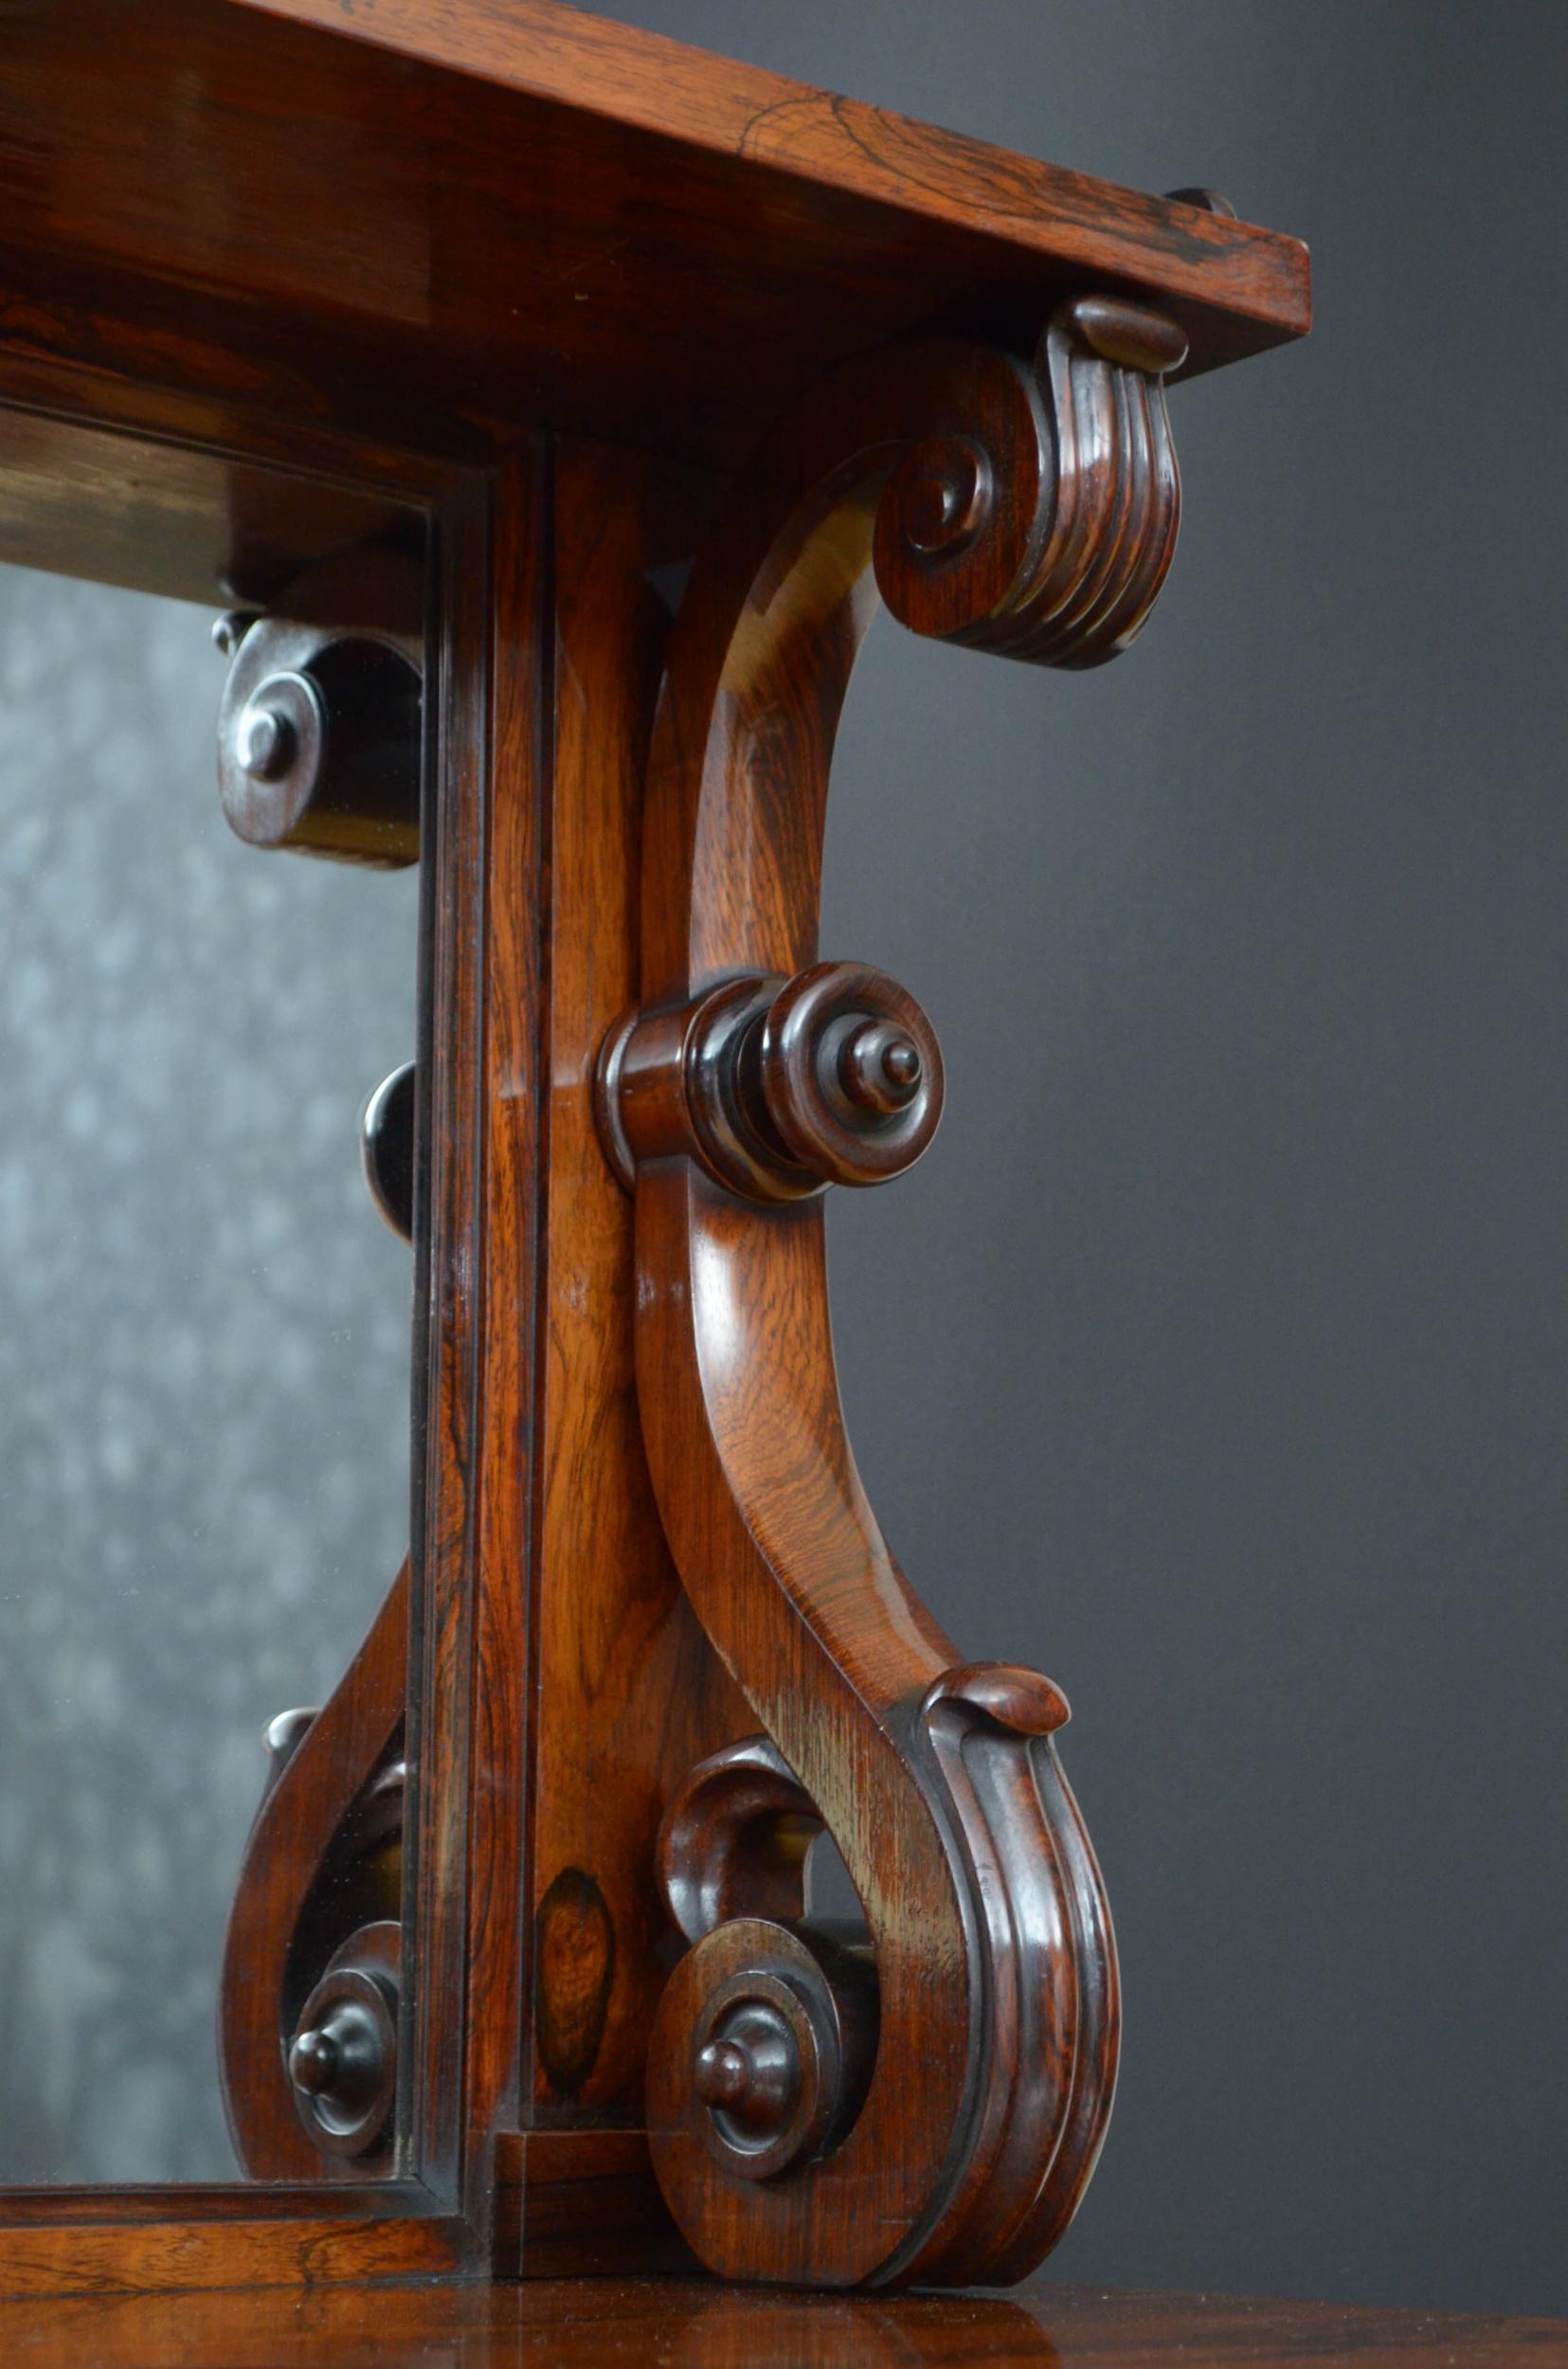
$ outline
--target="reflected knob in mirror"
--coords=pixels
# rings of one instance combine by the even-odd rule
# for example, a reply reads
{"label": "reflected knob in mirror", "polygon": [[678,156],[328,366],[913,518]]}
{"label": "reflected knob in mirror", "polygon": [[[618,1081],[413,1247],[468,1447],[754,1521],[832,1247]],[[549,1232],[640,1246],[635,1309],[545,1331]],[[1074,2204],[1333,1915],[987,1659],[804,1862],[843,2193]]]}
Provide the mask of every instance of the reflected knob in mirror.
{"label": "reflected knob in mirror", "polygon": [[381,869],[404,867],[418,860],[422,737],[423,578],[419,565],[405,552],[368,550],[322,563],[293,583],[266,615],[236,611],[217,620],[213,640],[230,660],[218,722],[218,780],[225,819],[246,843]]}
{"label": "reflected knob in mirror", "polygon": [[392,1072],[370,1095],[362,1117],[360,1138],[363,1171],[372,1200],[387,1224],[405,1240],[413,1241],[414,1154],[418,1067],[410,1061]]}
{"label": "reflected knob in mirror", "polygon": [[387,2139],[396,2088],[401,1927],[389,1921],[362,1927],[336,1952],[305,2001],[286,2049],[286,2062],[297,2108],[304,2127],[325,2154],[355,2160],[380,2148]]}

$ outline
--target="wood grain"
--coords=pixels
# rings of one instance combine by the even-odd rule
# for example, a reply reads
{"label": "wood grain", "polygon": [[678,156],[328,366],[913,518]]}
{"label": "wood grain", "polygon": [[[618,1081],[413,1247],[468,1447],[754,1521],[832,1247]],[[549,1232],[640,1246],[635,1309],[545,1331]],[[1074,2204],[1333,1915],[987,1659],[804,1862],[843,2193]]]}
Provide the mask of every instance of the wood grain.
{"label": "wood grain", "polygon": [[410,2159],[438,2192],[455,2199],[474,2152],[460,2078],[469,1926],[468,1885],[471,1692],[475,1685],[474,1615],[482,1297],[481,1030],[485,854],[489,815],[491,495],[487,480],[476,478],[442,512],[432,535],[431,605],[441,625],[425,687],[427,810],[423,828],[414,1194],[412,1586],[408,1744],[413,1817],[406,1837],[406,1895],[413,1949],[406,2014]]}
{"label": "wood grain", "polygon": [[[1098,2157],[1115,2083],[1120,1990],[1105,1889],[1052,1741],[1068,1709],[1048,1679],[1009,1666],[965,1667],[900,1573],[862,1491],[838,1400],[820,1200],[782,1198],[788,1175],[767,1176],[767,1126],[809,1187],[827,1173],[869,1184],[902,1166],[893,1117],[838,1097],[838,1159],[810,1168],[828,1035],[895,1021],[939,1078],[935,1043],[910,998],[860,967],[817,964],[821,848],[834,738],[851,671],[879,592],[913,629],[1047,665],[1101,664],[1133,641],[1165,578],[1181,509],[1162,380],[1182,353],[1180,332],[1149,311],[1095,296],[1061,307],[1040,332],[1032,364],[957,341],[925,340],[847,368],[811,392],[731,488],[682,600],[650,756],[643,867],[642,1019],[610,1032],[601,1098],[620,1118],[607,1140],[636,1179],[639,1397],[659,1509],[689,1595],[765,1731],[838,1843],[864,1910],[876,1975],[874,2050],[857,1955],[838,1967],[810,1930],[735,1894],[766,1854],[735,1849],[710,1882],[666,1863],[672,1906],[690,1930],[693,1899],[715,1895],[658,2008],[649,2070],[649,2125],[659,2181],[694,2251],[721,2275],[830,2284],[1005,2281],[1024,2275],[1066,2228]],[[755,1791],[755,1767],[710,1763],[703,1786]],[[723,1138],[748,1153],[732,1167],[714,1152]]]}
{"label": "wood grain", "polygon": [[1307,325],[1307,259],[1293,241],[1000,151],[539,0],[387,0],[350,9],[333,1],[30,0],[9,23],[0,107],[0,355],[60,356],[208,402],[256,402],[323,432],[349,425],[415,450],[460,453],[546,422],[704,461],[738,459],[769,413],[809,379],[851,353],[930,326],[1012,341],[1085,282],[1161,299],[1188,334],[1196,371],[1302,334]]}
{"label": "wood grain", "polygon": [[415,1287],[422,1339],[415,1436],[424,1439],[415,1521],[424,1547],[417,1619],[422,1647],[410,1742],[418,1775],[412,1876],[419,2055],[414,2095],[413,2159],[438,2193],[468,2199],[478,2249],[485,2248],[493,2134],[516,2121],[523,1997],[523,1825],[527,1763],[527,1606],[535,1305],[534,1182],[538,1120],[541,736],[537,694],[545,629],[544,455],[533,445],[444,513],[438,532],[443,624],[435,730],[441,757],[424,914],[428,983],[420,1069],[432,1081],[416,1182],[416,1211],[430,1210]]}
{"label": "wood grain", "polygon": [[1031,2289],[1005,2300],[981,2294],[856,2299],[771,2292],[676,2279],[590,2278],[514,2287],[379,2289],[318,2287],[304,2293],[203,2294],[0,2306],[0,2357],[24,2369],[1563,2369],[1568,2362],[1568,2321],[1379,2310],[1241,2297],[1118,2294],[1072,2288]]}
{"label": "wood grain", "polygon": [[696,2267],[674,2226],[653,2173],[645,2134],[631,2129],[532,2129],[496,2142],[494,2273],[496,2278],[623,2277],[648,2272],[692,2272]]}
{"label": "wood grain", "polygon": [[[401,2215],[387,2211],[399,2201],[390,2188],[381,2188],[371,2213],[342,2190],[321,2198],[300,2189],[279,2211],[246,2210],[244,2190],[226,2191],[222,2210],[186,2217],[178,2211],[178,2191],[161,2191],[155,2215],[104,2221],[77,2216],[67,2197],[56,2200],[57,2220],[32,2220],[5,2238],[3,2286],[6,2297],[48,2297],[41,2328],[61,2324],[61,2297],[148,2293],[450,2275],[461,2259],[461,2226],[432,2212],[428,2193],[411,2188]],[[16,2306],[0,2303],[0,2331]],[[75,2360],[93,2359],[91,2346]]]}
{"label": "wood grain", "polygon": [[303,23],[333,25],[369,44],[581,115],[707,154],[726,166],[752,166],[814,187],[836,200],[894,206],[929,235],[940,227],[998,237],[1011,248],[1014,272],[1031,254],[1066,262],[1084,277],[1117,284],[1126,274],[1145,285],[1157,257],[1158,284],[1174,309],[1182,296],[1228,302],[1240,316],[1289,336],[1307,327],[1304,253],[1296,243],[1193,206],[1142,194],[571,8],[539,0],[383,0],[344,21],[333,0],[243,0],[243,4]]}
{"label": "wood grain", "polygon": [[532,1965],[531,2124],[607,2112],[640,2122],[649,2027],[669,1963],[654,1847],[666,1802],[692,1763],[745,1727],[748,1718],[681,1591],[654,1504],[634,1395],[632,1207],[608,1170],[594,1125],[590,1079],[599,1039],[636,988],[641,786],[668,619],[648,576],[684,554],[704,488],[682,483],[636,456],[567,440],[556,454],[553,506],[554,628],[549,827],[547,1112],[540,1180],[543,1337],[534,1470],[538,1495],[532,1682],[534,1731],[530,1768]]}
{"label": "wood grain", "polygon": [[[887,1558],[838,1425],[815,1215],[780,1217],[747,1288],[697,1306],[698,1359],[672,1298],[638,1347],[644,1432],[664,1473],[657,1516],[633,1401],[632,1221],[590,1130],[594,1042],[636,990],[678,998],[764,958],[787,976],[815,958],[816,870],[833,721],[878,580],[907,623],[1063,663],[1119,645],[1146,611],[1175,532],[1162,405],[1137,381],[1190,345],[1187,375],[1303,333],[1307,259],[1291,240],[1030,161],[534,0],[22,0],[6,13],[0,93],[0,555],[183,596],[263,603],[305,566],[378,538],[429,551],[435,656],[426,696],[416,1242],[406,1980],[400,2035],[408,2112],[387,2179],[328,2189],[293,2144],[274,2059],[279,1956],[333,1823],[396,1725],[398,1609],[262,1830],[277,1841],[242,1972],[260,1975],[241,2047],[271,2082],[263,2139],[297,2187],[14,2197],[0,2202],[0,2285],[45,2290],[483,2275],[497,2202],[502,2257],[527,2272],[642,2210],[643,2056],[676,1932],[660,1919],[655,1834],[692,1767],[756,1725],[675,1580],[665,1526],[727,1660],[842,1840],[876,1927],[892,2042],[872,2147],[750,2267],[843,2278],[875,2270],[1013,2269],[1087,2175],[1114,2053],[1114,1982],[1090,1861],[1049,1762],[1058,1697],[1026,1673],[962,1670]],[[971,1944],[992,1912],[953,1890],[953,1835],[1007,1902],[1036,1815],[1061,1851],[1034,1973],[1065,1929],[1098,1990],[991,1980]],[[645,1275],[741,1274],[753,1214],[673,1159],[645,1162],[636,1226]],[[727,2317],[710,2288],[671,2298],[678,2358],[750,2360],[774,2339],[924,2357],[920,2320]],[[640,782],[673,592],[707,506],[722,515],[665,705],[640,910]],[[537,2326],[577,2343],[567,2297],[506,2326],[472,2300],[400,2302],[407,2329],[514,2360]],[[972,427],[977,400],[1010,489],[999,544],[960,440],[891,475],[929,425]],[[768,421],[828,372],[827,424],[749,479],[723,481]],[[723,689],[748,795],[704,798],[698,763]],[[975,609],[975,583],[1018,520],[1038,525],[1036,566]],[[1018,2161],[1043,2064],[1059,2146],[1054,2191]],[[982,1998],[1022,2077],[976,2081],[964,2003]],[[1011,2165],[1008,2213],[965,2251],[976,2163]],[[1082,495],[1047,527],[1031,507],[1051,456]],[[111,2359],[137,2329],[109,2305],[72,2356]],[[755,1592],[803,1521],[812,1579]],[[287,2310],[352,2345],[352,2315],[313,2296]],[[894,384],[880,350],[917,332],[927,362]],[[658,2344],[660,2302],[624,2298],[636,2342]],[[782,630],[738,634],[754,589],[763,614],[783,585]],[[803,1637],[826,1619],[839,1676],[827,1686]],[[1040,377],[1016,360],[1050,317]],[[191,2359],[225,2316],[190,2317]]]}
{"label": "wood grain", "polygon": [[406,1565],[397,1576],[362,1649],[290,1757],[259,1810],[238,1873],[225,1941],[220,1993],[220,2068],[229,2125],[242,2164],[253,2179],[281,2181],[364,2177],[352,2163],[334,2166],[308,2138],[298,2119],[282,2049],[303,1999],[338,1944],[371,1913],[398,1914],[396,1854],[391,1862],[392,1899],[365,1898],[356,1875],[352,1810],[376,1771],[393,1753],[406,1702],[409,1624]]}
{"label": "wood grain", "polygon": [[[134,410],[128,406],[123,434],[0,404],[0,561],[219,606],[263,606],[315,561],[362,545],[387,544],[417,552],[424,532],[420,506],[364,487],[171,442],[153,442],[134,431]],[[333,456],[345,472],[355,464],[342,445]],[[277,435],[257,442],[286,448]]]}

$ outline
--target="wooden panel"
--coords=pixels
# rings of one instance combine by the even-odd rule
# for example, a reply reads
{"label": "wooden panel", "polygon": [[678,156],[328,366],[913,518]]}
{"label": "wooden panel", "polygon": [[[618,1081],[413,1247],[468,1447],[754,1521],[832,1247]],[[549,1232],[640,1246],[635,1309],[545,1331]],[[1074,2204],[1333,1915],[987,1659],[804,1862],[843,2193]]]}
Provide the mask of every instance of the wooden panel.
{"label": "wooden panel", "polygon": [[537,2130],[500,2139],[496,2151],[493,2267],[496,2277],[537,2279],[690,2271],[697,2268],[673,2225],[655,2179],[645,2137],[640,2131],[608,2130]]}
{"label": "wooden panel", "polygon": [[525,1994],[523,1860],[528,1774],[528,1713],[534,1682],[527,1664],[528,1574],[531,1561],[536,1336],[543,1315],[537,1293],[543,904],[548,585],[548,466],[543,445],[530,448],[495,479],[489,583],[492,606],[489,808],[484,842],[483,1002],[468,1040],[481,1049],[483,1312],[477,1451],[478,1522],[474,1594],[476,1671],[470,1713],[472,1839],[468,1881],[468,2041],[463,2073],[472,2146],[470,2178],[488,2162],[487,2138],[497,2119],[514,2119],[521,2075],[520,2006]]}
{"label": "wooden panel", "polygon": [[653,1501],[634,1389],[632,1202],[609,1172],[594,1124],[590,1082],[599,1041],[636,994],[641,786],[667,616],[648,583],[648,569],[678,559],[689,542],[691,510],[635,455],[568,443],[558,456],[555,499],[555,625],[545,1270],[540,1295],[550,1314],[542,1356],[533,1698],[532,1890],[534,1947],[531,2089],[534,2120],[592,2109],[639,2118],[648,2032],[675,1941],[656,1890],[655,1843],[661,1811],[694,1762],[748,1727],[746,1707],[725,1677],[680,1589]]}
{"label": "wooden panel", "polygon": [[440,713],[441,777],[428,879],[429,1018],[421,1058],[430,1083],[422,1191],[431,1211],[429,1258],[415,1286],[430,1349],[421,1518],[427,1581],[419,1608],[426,1682],[412,1732],[420,1806],[413,1879],[426,2022],[416,2087],[416,2161],[444,2194],[460,2179],[483,2212],[493,2130],[514,2120],[520,2050],[526,1619],[534,1302],[533,1183],[537,1119],[541,599],[540,457],[532,449],[450,507],[440,528],[443,624]]}
{"label": "wooden panel", "polygon": [[793,389],[844,354],[933,323],[1007,338],[1032,337],[1058,298],[1090,284],[1154,295],[1189,334],[1196,371],[1300,335],[1307,325],[1307,258],[1293,241],[1018,157],[539,0],[391,0],[359,10],[312,0],[27,0],[8,14],[0,143],[0,339],[153,380],[243,393],[316,424],[401,420],[416,440],[450,446],[459,422],[479,436],[499,421],[554,421],[701,457],[734,456]]}
{"label": "wooden panel", "polygon": [[[296,2285],[321,2280],[397,2279],[450,2273],[460,2257],[460,2232],[455,2223],[430,2217],[356,2218],[346,2216],[335,2200],[331,2214],[306,2215],[293,2198],[290,2212],[244,2214],[243,2191],[221,2194],[225,2210],[212,2218],[40,2223],[5,2237],[3,2288],[8,2297],[79,2295]],[[179,2190],[162,2191],[161,2211],[177,2214]],[[9,2303],[0,2305],[0,2329],[20,2324]],[[46,2306],[45,2326],[57,2324],[63,2308],[57,2300]],[[14,2359],[4,2335],[0,2335],[0,2358]],[[95,2358],[90,2346],[77,2360]]]}

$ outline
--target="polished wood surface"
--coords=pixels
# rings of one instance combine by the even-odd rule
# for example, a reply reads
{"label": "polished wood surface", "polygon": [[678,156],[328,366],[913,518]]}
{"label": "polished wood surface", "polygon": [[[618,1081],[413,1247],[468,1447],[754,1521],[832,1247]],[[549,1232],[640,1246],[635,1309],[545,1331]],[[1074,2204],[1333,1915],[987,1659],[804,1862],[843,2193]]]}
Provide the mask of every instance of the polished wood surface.
{"label": "polished wood surface", "polygon": [[449,2277],[461,2270],[472,2250],[467,2229],[415,2182],[391,2182],[361,2189],[231,2187],[10,2193],[0,2198],[0,2294],[8,2299],[125,2295],[306,2285],[319,2282]]}
{"label": "polished wood surface", "polygon": [[[1303,334],[1308,320],[1305,252],[1206,205],[1144,197],[532,0],[20,0],[0,60],[0,554],[223,604],[266,608],[299,571],[372,546],[426,555],[421,998],[413,1136],[415,1491],[408,1579],[263,1809],[235,1914],[226,2072],[256,2187],[0,2199],[0,2292],[520,2275],[543,2302],[399,2294],[368,2322],[320,2297],[258,2304],[249,2329],[191,2304],[172,2342],[310,2343],[334,2360],[374,2341],[485,2357],[760,2359],[771,2343],[921,2359],[929,2342],[1055,2342],[1007,2306],[726,2305],[718,2288],[548,2291],[542,2275],[682,2259],[671,2218],[711,2267],[798,2282],[1018,2277],[1063,2228],[1095,2160],[1115,2078],[1119,1987],[1104,1889],[1054,1750],[1066,1702],[1035,1673],[965,1664],[905,1586],[861,1492],[837,1405],[819,1193],[895,1176],[941,1116],[941,1051],[913,998],[863,966],[816,964],[822,811],[838,706],[877,595],[913,630],[1052,664],[1095,664],[1131,641],[1161,587],[1180,515],[1163,385]],[[407,1747],[396,2113],[358,2169],[324,2161],[285,2086],[279,2010],[322,1974],[300,1951],[367,1784],[393,1761]],[[866,1930],[834,1940],[803,1914],[801,1854],[825,1824],[860,1890]],[[604,1086],[618,1142],[595,1130],[595,1053],[639,1004],[658,1008],[626,1066],[655,1095],[652,1131]],[[660,1066],[673,1022],[739,978],[747,1022]],[[62,2306],[81,2355],[134,2358],[137,2320]],[[289,837],[247,792],[240,818],[254,837]],[[13,2318],[13,2352],[55,2340]]]}
{"label": "polished wood surface", "polygon": [[[607,1158],[636,1191],[638,1394],[659,1509],[688,1595],[765,1732],[700,1765],[672,1807],[663,1848],[668,1898],[690,1941],[653,2026],[648,2094],[654,2162],[678,2224],[703,2262],[723,2275],[838,2284],[1009,2282],[1027,2273],[1066,2229],[1098,2157],[1114,2089],[1121,2009],[1105,1887],[1052,1742],[1069,1710],[1050,1680],[1018,1668],[966,1666],[903,1579],[862,1491],[837,1397],[820,1192],[831,1179],[867,1186],[896,1176],[928,1144],[941,1112],[941,1055],[914,999],[864,966],[818,963],[821,850],[834,738],[855,659],[881,596],[911,629],[1045,665],[1100,664],[1135,640],[1168,571],[1181,509],[1162,382],[1185,353],[1181,328],[1147,309],[1090,294],[1053,315],[1027,362],[955,340],[897,346],[824,380],[764,443],[702,550],[676,620],[650,755],[643,859],[641,1014],[609,1031],[599,1083]],[[865,1913],[863,1945],[838,1949],[801,1916],[758,1841],[816,1816],[837,1841]]]}
{"label": "polished wood surface", "polygon": [[279,2291],[161,2299],[80,2297],[45,2306],[0,2306],[0,2357],[27,2369],[1563,2369],[1568,2362],[1568,2322],[1456,2316],[1243,2298],[1106,2293],[1093,2289],[1043,2288],[1005,2299],[978,2295],[844,2299],[729,2288],[699,2281],[595,2279],[485,2288]]}
{"label": "polished wood surface", "polygon": [[694,2271],[699,2269],[676,2229],[654,2175],[646,2135],[641,2129],[535,2127],[498,2138],[496,2144],[492,2262],[496,2278],[541,2280]]}
{"label": "polished wood surface", "polygon": [[225,1942],[220,1998],[219,2065],[231,2133],[240,2162],[252,2178],[279,2182],[387,2170],[385,2160],[369,2167],[327,2161],[302,2128],[281,2051],[306,1996],[341,1943],[373,1915],[397,1917],[401,1904],[402,1783],[397,1788],[395,1830],[355,1834],[354,1817],[379,1769],[387,1770],[400,1741],[406,1702],[408,1624],[407,1566],[400,1571],[361,1650],[333,1695],[295,1745],[261,1805],[239,1872]]}
{"label": "polished wood surface", "polygon": [[710,491],[633,453],[560,441],[553,467],[554,641],[549,662],[548,897],[537,918],[548,944],[546,1121],[539,1193],[544,1308],[533,1473],[536,1533],[531,1647],[534,1706],[530,1771],[530,1928],[532,1957],[525,2090],[534,2126],[580,2120],[586,2108],[640,2125],[648,2035],[668,1962],[667,1931],[654,1869],[659,1817],[690,1764],[746,1727],[748,1715],[683,1595],[657,1513],[637,1412],[634,1379],[631,1204],[604,1165],[589,1092],[594,1057],[606,1028],[636,991],[642,780],[670,618],[649,579],[686,554]]}
{"label": "polished wood surface", "polygon": [[1296,243],[1212,213],[1019,157],[543,0],[29,0],[8,14],[0,104],[0,353],[36,401],[61,371],[81,399],[104,375],[166,387],[176,403],[263,408],[325,432],[345,427],[403,448],[477,457],[526,425],[551,425],[704,460],[735,461],[771,409],[843,355],[933,325],[1011,342],[1085,281],[1162,300],[1189,335],[1196,370],[1302,335],[1307,324],[1307,259]]}
{"label": "polished wood surface", "polygon": [[548,635],[543,536],[544,453],[530,443],[491,479],[475,480],[442,515],[437,527],[442,642],[434,864],[425,872],[425,978],[420,1061],[431,1079],[416,1192],[417,1230],[416,1534],[422,1545],[414,1616],[421,1683],[413,1702],[409,1746],[419,1773],[410,1884],[424,2032],[409,2101],[409,2153],[432,2189],[465,2200],[475,2251],[487,2251],[493,2133],[516,2122],[525,1985],[523,1887],[528,1714],[526,1593],[531,1517],[528,1479],[537,1319],[534,1177],[538,1148],[542,735],[535,696]]}

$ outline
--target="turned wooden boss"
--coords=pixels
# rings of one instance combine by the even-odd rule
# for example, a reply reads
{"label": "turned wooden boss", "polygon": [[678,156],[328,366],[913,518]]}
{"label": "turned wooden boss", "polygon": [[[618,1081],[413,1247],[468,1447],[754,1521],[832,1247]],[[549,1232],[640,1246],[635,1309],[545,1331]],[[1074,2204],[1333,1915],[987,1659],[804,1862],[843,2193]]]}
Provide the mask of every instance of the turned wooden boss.
{"label": "turned wooden boss", "polygon": [[716,1182],[755,1202],[784,1202],[819,1195],[831,1183],[868,1187],[904,1173],[927,1149],[940,1122],[944,1094],[943,1065],[935,1032],[916,1001],[882,971],[848,963],[820,963],[786,981],[775,975],[741,975],[676,1006],[629,1014],[607,1038],[599,1065],[596,1100],[606,1150],[623,1184],[632,1189],[638,1162],[685,1153],[696,1158]]}
{"label": "turned wooden boss", "polygon": [[296,580],[272,612],[259,618],[239,611],[221,621],[215,638],[232,658],[218,717],[218,779],[225,819],[245,843],[380,869],[402,868],[418,861],[421,758],[422,580],[419,564],[401,551],[364,551],[320,565]]}

